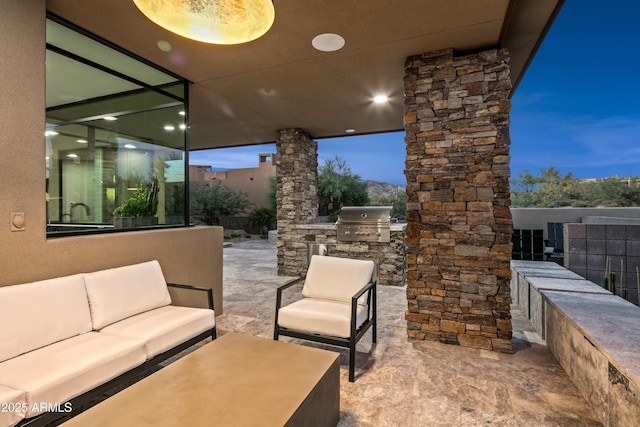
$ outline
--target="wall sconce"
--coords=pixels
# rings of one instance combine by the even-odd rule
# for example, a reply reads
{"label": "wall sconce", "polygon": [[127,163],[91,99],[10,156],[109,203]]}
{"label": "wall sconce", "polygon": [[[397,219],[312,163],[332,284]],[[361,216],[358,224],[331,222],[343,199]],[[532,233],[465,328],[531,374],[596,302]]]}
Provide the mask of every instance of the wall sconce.
{"label": "wall sconce", "polygon": [[266,33],[271,27],[275,18],[275,12],[272,0],[132,0],[138,9],[150,20],[167,30],[187,38],[207,43],[227,45],[244,43],[257,39]]}

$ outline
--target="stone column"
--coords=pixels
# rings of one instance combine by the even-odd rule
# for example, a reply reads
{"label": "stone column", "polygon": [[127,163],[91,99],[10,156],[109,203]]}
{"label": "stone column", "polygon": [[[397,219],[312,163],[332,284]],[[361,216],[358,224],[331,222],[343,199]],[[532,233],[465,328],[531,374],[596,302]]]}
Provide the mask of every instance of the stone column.
{"label": "stone column", "polygon": [[406,316],[409,338],[441,341],[445,343],[511,353],[510,270],[512,222],[510,213],[509,174],[509,95],[511,88],[509,58],[507,50],[493,50],[457,57],[450,49],[409,57],[405,66],[405,105],[407,204],[407,287],[408,309]]}
{"label": "stone column", "polygon": [[298,265],[306,266],[306,262],[301,264],[297,262],[297,258],[307,257],[307,242],[299,240],[297,233],[291,227],[298,224],[311,224],[316,222],[318,211],[317,185],[318,175],[317,144],[307,133],[300,129],[286,129],[280,131],[276,142],[277,158],[276,165],[277,187],[276,193],[278,238],[277,245],[278,275],[298,276],[302,273]]}

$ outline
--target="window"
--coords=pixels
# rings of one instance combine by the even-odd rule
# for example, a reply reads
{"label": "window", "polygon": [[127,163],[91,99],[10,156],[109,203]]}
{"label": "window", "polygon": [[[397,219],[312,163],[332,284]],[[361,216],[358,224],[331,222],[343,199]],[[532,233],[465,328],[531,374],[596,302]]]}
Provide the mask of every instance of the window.
{"label": "window", "polygon": [[[63,24],[52,16],[47,21],[46,82],[46,179],[47,235],[141,227],[186,224],[186,173],[187,151],[186,141],[187,119],[186,108],[187,82]],[[140,194],[155,182],[158,190],[156,200],[150,200],[156,214],[145,214],[146,219],[123,221],[118,213],[133,217],[135,209],[120,209],[114,216],[114,211],[124,203],[133,206],[128,200]]]}

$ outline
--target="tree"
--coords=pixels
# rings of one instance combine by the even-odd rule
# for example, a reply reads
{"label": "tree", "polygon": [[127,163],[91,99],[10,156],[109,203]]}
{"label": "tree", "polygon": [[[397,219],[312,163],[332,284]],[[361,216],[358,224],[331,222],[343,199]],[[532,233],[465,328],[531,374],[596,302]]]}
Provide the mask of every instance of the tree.
{"label": "tree", "polygon": [[511,195],[513,207],[560,207],[564,206],[581,207],[604,206],[640,206],[640,189],[638,184],[640,180],[637,176],[621,179],[617,177],[587,182],[575,178],[571,172],[563,176],[558,169],[552,166],[547,169],[542,168],[539,176],[534,176],[527,171],[519,174],[517,179],[511,181]]}
{"label": "tree", "polygon": [[260,227],[260,233],[263,238],[267,236],[269,230],[276,229],[277,223],[277,204],[276,199],[277,185],[277,181],[275,176],[272,175],[268,177],[268,184],[269,188],[266,196],[267,198],[268,208],[255,208],[249,215],[249,225]]}
{"label": "tree", "polygon": [[219,182],[211,186],[207,186],[195,185],[191,186],[191,198],[190,205],[193,218],[208,225],[220,225],[222,217],[237,215],[245,212],[252,204],[249,200],[246,193],[241,192],[237,192]]}
{"label": "tree", "polygon": [[536,192],[537,188],[544,180],[540,177],[533,176],[528,170],[518,174],[518,179],[512,179],[510,182],[512,187],[511,191],[512,205],[515,207],[522,207],[535,206],[537,203],[536,196],[539,196]]}
{"label": "tree", "polygon": [[260,228],[260,232],[261,236],[265,237],[268,235],[268,231],[276,228],[276,212],[274,209],[266,208],[255,208],[249,215],[249,224],[252,226],[256,226]]}
{"label": "tree", "polygon": [[268,184],[269,188],[266,196],[267,198],[268,208],[275,212],[277,208],[277,196],[276,198],[277,190],[277,183],[276,176],[272,175],[268,177]]}
{"label": "tree", "polygon": [[376,197],[372,198],[370,202],[370,206],[392,206],[392,216],[396,218],[404,219],[406,215],[406,197],[404,192],[400,192],[390,196]]}
{"label": "tree", "polygon": [[360,176],[352,172],[345,160],[336,155],[334,158],[326,160],[323,166],[320,168],[318,176],[318,193],[319,211],[320,215],[328,215],[335,214],[344,206],[363,206],[369,203],[369,197],[367,191],[366,183],[362,182]]}

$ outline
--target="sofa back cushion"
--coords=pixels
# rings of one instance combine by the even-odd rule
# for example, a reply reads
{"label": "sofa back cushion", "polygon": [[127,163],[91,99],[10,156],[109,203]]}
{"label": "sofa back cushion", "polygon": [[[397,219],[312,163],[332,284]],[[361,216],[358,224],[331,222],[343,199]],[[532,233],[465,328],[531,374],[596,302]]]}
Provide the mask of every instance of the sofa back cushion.
{"label": "sofa back cushion", "polygon": [[[304,297],[322,299],[350,303],[353,295],[367,284],[371,280],[374,268],[374,262],[370,260],[363,260],[325,256],[313,255],[307,273],[302,293]],[[365,298],[361,298],[359,303],[363,303]]]}
{"label": "sofa back cushion", "polygon": [[59,341],[91,331],[92,325],[83,276],[78,274],[30,283],[10,286],[0,287],[0,362]]}
{"label": "sofa back cushion", "polygon": [[156,260],[147,262],[89,273],[84,276],[94,330],[99,330],[108,325],[137,314],[170,304],[171,300],[161,268]]}

